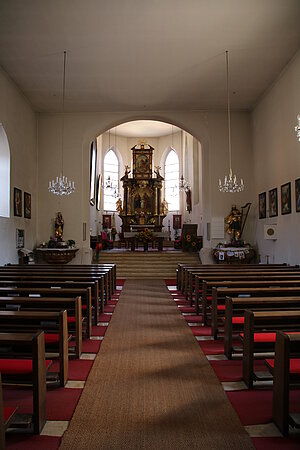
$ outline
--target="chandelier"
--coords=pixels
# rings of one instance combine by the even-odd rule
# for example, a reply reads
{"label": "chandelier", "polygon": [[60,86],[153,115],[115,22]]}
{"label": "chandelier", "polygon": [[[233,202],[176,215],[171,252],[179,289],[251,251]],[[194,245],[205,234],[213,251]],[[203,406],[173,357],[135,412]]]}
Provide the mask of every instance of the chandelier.
{"label": "chandelier", "polygon": [[224,192],[233,193],[240,192],[244,190],[244,183],[242,178],[240,182],[238,182],[236,175],[233,174],[232,169],[232,159],[231,136],[231,120],[230,107],[229,84],[229,74],[228,53],[227,49],[225,53],[226,57],[226,70],[227,92],[227,104],[228,126],[228,140],[229,162],[229,176],[225,175],[223,185],[220,178],[219,181],[219,188],[220,192]]}
{"label": "chandelier", "polygon": [[190,188],[190,186],[188,182],[184,179],[183,175],[181,175],[179,183],[179,190],[182,191],[187,192]]}
{"label": "chandelier", "polygon": [[59,177],[56,177],[56,180],[49,181],[49,185],[48,190],[55,195],[59,195],[59,196],[72,194],[75,190],[75,185],[74,181],[69,180],[63,173],[63,167],[64,159],[63,161],[64,141],[64,119],[65,97],[65,90],[66,68],[66,51],[64,51],[63,74],[63,83],[62,106],[62,139],[61,150],[62,156],[61,173]]}
{"label": "chandelier", "polygon": [[300,142],[300,114],[298,114],[297,117],[298,124],[294,127],[296,128],[294,128],[299,142]]}

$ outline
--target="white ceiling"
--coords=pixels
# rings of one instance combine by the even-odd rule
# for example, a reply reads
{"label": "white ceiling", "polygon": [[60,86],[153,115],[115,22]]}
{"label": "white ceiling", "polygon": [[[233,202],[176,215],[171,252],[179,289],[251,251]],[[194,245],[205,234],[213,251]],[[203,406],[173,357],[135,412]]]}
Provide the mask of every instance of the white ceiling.
{"label": "white ceiling", "polygon": [[126,137],[138,137],[142,138],[157,137],[167,136],[177,132],[180,130],[178,127],[162,122],[158,121],[146,120],[135,120],[137,121],[127,122],[111,129],[110,132],[112,136],[116,135]]}
{"label": "white ceiling", "polygon": [[181,110],[225,108],[226,103],[225,66],[224,50],[229,49],[230,77],[232,107],[236,109],[251,109],[299,48],[300,36],[300,0],[84,0],[0,0],[0,64],[31,102],[35,110],[43,112],[61,111],[61,97],[63,50],[67,50],[66,111],[110,111]]}

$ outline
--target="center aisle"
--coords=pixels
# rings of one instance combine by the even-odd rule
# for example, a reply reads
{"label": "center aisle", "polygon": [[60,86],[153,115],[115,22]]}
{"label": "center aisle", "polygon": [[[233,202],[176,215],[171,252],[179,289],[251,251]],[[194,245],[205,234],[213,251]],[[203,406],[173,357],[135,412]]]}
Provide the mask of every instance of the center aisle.
{"label": "center aisle", "polygon": [[127,280],[102,345],[89,376],[83,393],[61,446],[61,450],[80,449],[111,449],[115,450],[130,449],[223,449],[253,449],[253,445],[226,396],[222,387],[186,323],[172,300],[163,280]]}

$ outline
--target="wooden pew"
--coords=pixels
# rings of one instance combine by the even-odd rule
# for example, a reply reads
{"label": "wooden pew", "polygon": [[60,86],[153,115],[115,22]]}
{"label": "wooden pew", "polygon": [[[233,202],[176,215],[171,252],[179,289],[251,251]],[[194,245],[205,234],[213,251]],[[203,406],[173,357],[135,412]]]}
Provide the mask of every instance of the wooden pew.
{"label": "wooden pew", "polygon": [[289,425],[299,428],[300,427],[299,418],[299,414],[290,414],[289,409],[290,385],[300,387],[300,335],[291,333],[277,332],[275,348],[275,361],[268,360],[266,361],[270,369],[274,376],[273,389],[273,399],[272,412],[273,420],[284,436],[287,436],[289,432]]}
{"label": "wooden pew", "polygon": [[[74,336],[75,343],[74,356],[79,359],[82,351],[82,308],[81,297],[68,298],[34,297],[25,297],[17,296],[13,297],[5,296],[0,298],[0,310],[4,310],[18,309],[22,311],[24,310],[55,311],[66,310],[70,315],[76,317],[72,328],[70,327]],[[73,354],[69,351],[71,355]]]}
{"label": "wooden pew", "polygon": [[[99,322],[99,311],[103,312],[103,305],[106,297],[108,298],[105,292],[105,274],[93,273],[81,273],[78,271],[74,273],[72,272],[61,272],[56,270],[48,269],[44,270],[40,268],[22,270],[21,266],[18,267],[20,268],[5,270],[0,269],[0,280],[12,280],[18,277],[25,280],[28,279],[41,280],[39,281],[53,280],[69,282],[69,283],[74,282],[80,283],[81,282],[91,282],[93,304],[96,314],[95,321]],[[98,287],[92,285],[96,282],[98,283]],[[96,289],[98,289],[98,298],[96,290]],[[96,300],[100,299],[100,304]]]}
{"label": "wooden pew", "polygon": [[100,295],[103,302],[107,303],[107,301],[111,298],[112,292],[113,273],[111,269],[108,268],[104,269],[80,269],[80,267],[71,268],[74,266],[61,266],[57,267],[56,265],[14,265],[12,266],[4,266],[0,267],[0,273],[4,275],[7,274],[19,274],[25,275],[30,273],[43,276],[47,275],[60,276],[65,277],[65,279],[71,280],[75,277],[85,277],[98,279]]}
{"label": "wooden pew", "polygon": [[[46,421],[46,373],[51,365],[52,361],[46,361],[45,356],[44,331],[34,333],[0,333],[0,369],[2,377],[2,384],[15,385],[22,385],[26,384],[32,386],[33,394],[33,416],[24,424],[27,428],[29,425],[33,426],[33,433],[38,434],[41,432]],[[18,374],[14,374],[10,364],[17,359],[19,364],[26,365]],[[28,348],[31,348],[32,360],[26,359],[22,359],[22,354],[25,346],[27,352]],[[15,418],[14,427],[21,424],[17,424],[18,416]],[[7,350],[8,347],[12,348],[8,353]]]}
{"label": "wooden pew", "polygon": [[14,407],[5,407],[3,403],[2,387],[1,374],[0,375],[0,450],[4,450],[5,448],[5,432],[9,426],[13,421],[17,412],[18,407],[12,408]]}
{"label": "wooden pew", "polygon": [[65,288],[55,289],[44,287],[0,287],[0,296],[17,296],[17,295],[21,296],[36,297],[49,298],[53,297],[57,298],[64,297],[62,298],[71,297],[69,298],[81,297],[82,306],[82,316],[84,319],[85,328],[83,330],[87,337],[90,338],[92,330],[91,307],[91,291],[90,287],[86,288],[87,289],[81,288]]}
{"label": "wooden pew", "polygon": [[239,333],[244,331],[244,313],[246,309],[253,310],[274,310],[278,309],[285,310],[289,309],[294,310],[300,308],[300,296],[288,297],[260,297],[238,298],[227,297],[226,296],[224,329],[224,353],[227,358],[231,360],[233,351],[232,340],[233,333]]}
{"label": "wooden pew", "polygon": [[69,274],[71,273],[75,275],[101,275],[105,277],[105,281],[106,301],[110,299],[113,292],[114,292],[116,283],[116,264],[90,265],[67,265],[45,264],[34,264],[32,265],[10,265],[2,266],[1,269],[9,271],[18,269],[26,271],[34,270],[41,271],[44,273],[49,271],[62,274]]}
{"label": "wooden pew", "polygon": [[[0,311],[0,332],[11,332],[15,333],[20,332],[36,332],[40,330],[44,331],[45,335],[45,347],[47,353],[58,353],[59,365],[59,385],[64,387],[68,379],[68,338],[67,315],[67,310],[57,311]],[[52,335],[56,339],[51,339]]]}
{"label": "wooden pew", "polygon": [[212,287],[223,286],[228,282],[249,281],[260,281],[273,280],[277,281],[288,280],[300,280],[300,272],[291,272],[265,271],[264,269],[260,271],[249,271],[245,270],[241,271],[228,271],[216,274],[206,273],[199,275],[195,275],[195,311],[198,316],[200,310],[199,305],[199,298],[202,297],[202,305],[206,306],[202,312],[204,317],[204,321],[206,321],[206,313],[207,301],[212,295]]}
{"label": "wooden pew", "polygon": [[[265,297],[274,296],[285,296],[289,295],[294,296],[300,295],[300,280],[284,280],[280,281],[272,280],[266,281],[233,281],[216,283],[212,283],[210,287],[212,290],[211,313],[211,333],[215,340],[217,339],[218,331],[218,319],[222,314],[224,317],[225,307],[225,300],[226,296],[236,297],[240,296],[267,296]],[[203,285],[209,285],[209,283],[204,282]],[[215,286],[221,286],[219,287],[213,287]]]}
{"label": "wooden pew", "polygon": [[[254,353],[259,353],[274,352],[275,346],[275,331],[300,331],[300,310],[291,310],[287,311],[283,310],[269,311],[254,311],[246,310],[244,315],[245,319],[243,339],[243,380],[248,388],[252,388],[254,380],[264,380],[264,378],[258,378],[254,372]],[[263,330],[266,337],[265,340],[262,333],[256,334],[256,333]],[[273,332],[271,337],[268,332]]]}
{"label": "wooden pew", "polygon": [[[26,286],[39,287],[48,287],[53,289],[58,288],[91,288],[92,316],[92,320],[95,326],[99,321],[99,315],[100,311],[103,312],[103,303],[102,299],[99,295],[99,286],[98,284],[99,278],[87,277],[73,277],[71,281],[69,276],[49,275],[45,275],[41,276],[36,274],[20,275],[2,275],[0,271],[0,286],[11,286],[22,287]],[[102,283],[103,285],[103,278]]]}
{"label": "wooden pew", "polygon": [[207,272],[211,272],[216,274],[225,272],[230,271],[230,272],[237,271],[237,272],[244,271],[255,271],[259,270],[272,271],[283,271],[287,270],[290,271],[295,270],[299,271],[300,270],[299,266],[274,265],[252,264],[243,265],[239,264],[234,264],[230,265],[210,265],[190,266],[186,265],[181,268],[182,272],[182,293],[184,293],[187,300],[189,296],[189,292],[193,292],[194,281],[194,277],[197,273],[200,275],[203,271]]}
{"label": "wooden pew", "polygon": [[297,267],[297,269],[287,271],[286,269],[282,270],[263,268],[254,268],[250,269],[246,268],[240,269],[232,269],[228,268],[227,270],[217,271],[204,271],[202,272],[188,271],[189,276],[193,278],[190,289],[187,298],[190,299],[190,307],[193,303],[193,294],[195,291],[195,308],[199,301],[199,295],[202,293],[201,288],[202,280],[204,279],[208,281],[221,281],[234,279],[239,280],[251,278],[256,279],[263,279],[268,277],[278,279],[300,278],[300,271]]}

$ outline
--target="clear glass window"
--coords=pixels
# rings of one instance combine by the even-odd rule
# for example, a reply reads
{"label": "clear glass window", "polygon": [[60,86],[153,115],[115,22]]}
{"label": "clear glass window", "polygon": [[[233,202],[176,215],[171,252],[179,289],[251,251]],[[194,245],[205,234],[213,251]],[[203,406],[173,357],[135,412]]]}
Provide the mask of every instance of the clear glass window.
{"label": "clear glass window", "polygon": [[[119,192],[119,162],[117,156],[113,150],[109,150],[104,159],[104,210],[109,211],[116,211],[116,201],[115,192]],[[106,188],[109,183],[111,186],[110,188]]]}
{"label": "clear glass window", "polygon": [[171,149],[168,154],[165,161],[165,199],[168,204],[168,211],[179,211],[179,159],[175,151]]}

